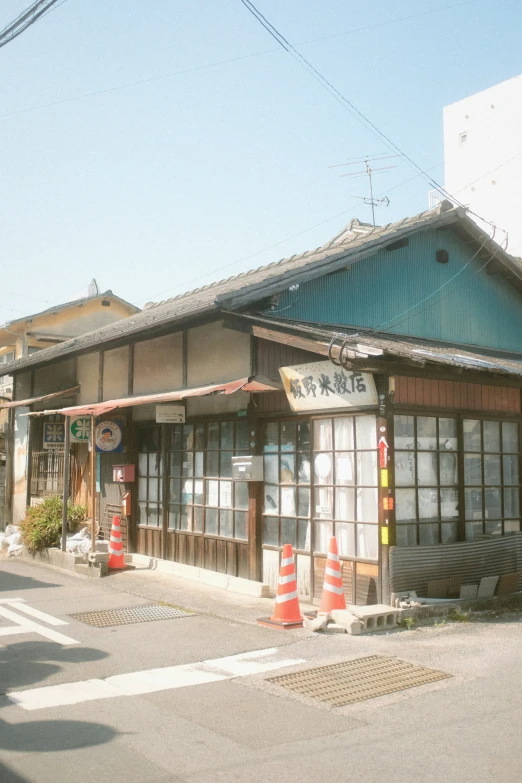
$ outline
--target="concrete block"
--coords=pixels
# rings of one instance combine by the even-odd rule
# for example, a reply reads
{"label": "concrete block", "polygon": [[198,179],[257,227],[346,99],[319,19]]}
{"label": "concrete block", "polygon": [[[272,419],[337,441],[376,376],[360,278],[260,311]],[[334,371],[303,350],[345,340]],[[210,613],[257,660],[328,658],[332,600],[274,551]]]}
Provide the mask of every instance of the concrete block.
{"label": "concrete block", "polygon": [[101,562],[97,563],[80,564],[76,565],[75,572],[88,577],[93,578],[100,578],[104,577],[108,575],[108,567],[106,563]]}
{"label": "concrete block", "polygon": [[363,624],[362,633],[389,630],[395,628],[397,624],[398,609],[382,604],[368,606],[349,605],[346,610],[359,619]]}
{"label": "concrete block", "polygon": [[325,634],[335,634],[339,633],[344,634],[348,632],[345,627],[337,623],[329,622],[325,630]]}
{"label": "concrete block", "polygon": [[328,624],[329,618],[329,614],[319,614],[314,618],[310,618],[305,615],[303,617],[303,626],[308,630],[316,632],[326,630]]}
{"label": "concrete block", "polygon": [[333,610],[331,613],[331,617],[334,623],[342,627],[348,633],[352,635],[360,635],[363,631],[364,627],[364,623],[352,613],[347,610]]}

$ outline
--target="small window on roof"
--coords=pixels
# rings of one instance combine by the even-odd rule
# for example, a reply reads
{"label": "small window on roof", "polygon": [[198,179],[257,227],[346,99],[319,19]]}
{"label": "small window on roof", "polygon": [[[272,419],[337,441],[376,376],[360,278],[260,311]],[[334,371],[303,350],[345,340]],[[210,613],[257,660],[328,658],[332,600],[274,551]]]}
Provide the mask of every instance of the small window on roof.
{"label": "small window on roof", "polygon": [[459,139],[460,145],[467,143],[468,138],[468,134],[466,130],[465,132],[461,132],[459,135]]}

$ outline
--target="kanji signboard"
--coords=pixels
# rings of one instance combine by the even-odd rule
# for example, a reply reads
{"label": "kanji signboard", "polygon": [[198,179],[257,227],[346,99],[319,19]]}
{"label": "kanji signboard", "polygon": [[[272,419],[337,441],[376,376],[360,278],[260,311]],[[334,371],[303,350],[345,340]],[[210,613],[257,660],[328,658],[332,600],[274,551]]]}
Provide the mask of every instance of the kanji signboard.
{"label": "kanji signboard", "polygon": [[345,370],[329,361],[280,368],[280,373],[286,394],[293,411],[310,411],[322,409],[341,408],[348,408],[378,404],[378,398],[374,380],[371,374]]}
{"label": "kanji signboard", "polygon": [[90,436],[90,432],[91,426],[90,417],[76,417],[71,419],[70,424],[70,437],[71,443],[88,443]]}

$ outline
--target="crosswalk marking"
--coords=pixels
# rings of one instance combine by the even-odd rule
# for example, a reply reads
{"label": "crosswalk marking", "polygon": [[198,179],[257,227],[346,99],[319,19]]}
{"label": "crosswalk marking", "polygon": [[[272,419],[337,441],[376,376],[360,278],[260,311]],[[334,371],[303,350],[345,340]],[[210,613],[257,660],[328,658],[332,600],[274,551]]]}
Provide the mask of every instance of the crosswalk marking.
{"label": "crosswalk marking", "polygon": [[[14,623],[14,626],[8,626],[0,627],[0,638],[21,634],[35,633],[49,640],[62,645],[80,644],[77,640],[53,630],[23,615],[29,615],[37,618],[45,622],[49,625],[59,626],[68,624],[66,622],[31,607],[22,600],[10,599],[1,601],[0,610],[0,616]],[[23,613],[21,616],[18,612]]]}
{"label": "crosswalk marking", "polygon": [[94,679],[8,693],[6,697],[22,708],[29,711],[73,704],[99,699],[137,695],[215,682],[272,671],[307,662],[303,659],[276,659],[280,651],[276,648],[270,648],[194,663],[135,672],[112,676],[105,679]]}

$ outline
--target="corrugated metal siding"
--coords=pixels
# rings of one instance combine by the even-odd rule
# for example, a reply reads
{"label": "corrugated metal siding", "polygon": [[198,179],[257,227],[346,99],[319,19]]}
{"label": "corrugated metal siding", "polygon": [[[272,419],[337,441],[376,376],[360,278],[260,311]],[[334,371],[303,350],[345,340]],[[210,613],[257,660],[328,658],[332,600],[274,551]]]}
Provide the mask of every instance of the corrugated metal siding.
{"label": "corrugated metal siding", "polygon": [[390,547],[390,592],[415,590],[417,595],[426,597],[428,581],[456,576],[460,576],[463,584],[478,584],[483,576],[494,576],[517,572],[522,572],[522,533],[484,541],[420,547]]}
{"label": "corrugated metal siding", "polygon": [[[270,312],[278,317],[342,326],[381,328],[394,333],[472,345],[520,351],[522,343],[522,297],[498,275],[488,275],[484,260],[476,259],[453,281],[449,282],[472,257],[474,252],[450,230],[443,231],[429,230],[410,237],[409,245],[391,252],[383,251],[344,270],[301,285],[298,291],[286,291],[279,301],[277,310]],[[449,252],[449,263],[436,263],[435,252],[442,247]],[[445,283],[449,284],[420,306],[405,314],[407,310],[430,295]]]}
{"label": "corrugated metal siding", "polygon": [[395,389],[394,402],[398,404],[454,409],[491,411],[517,413],[521,412],[521,391],[516,388],[486,385],[462,382],[446,381],[413,377],[397,376],[395,380]]}
{"label": "corrugated metal siding", "polygon": [[[279,343],[273,342],[267,340],[257,339],[256,348],[256,374],[269,378],[280,380],[279,367],[295,365],[318,360],[317,354]],[[284,391],[278,392],[266,392],[256,395],[255,399],[259,413],[290,413],[291,409]]]}

